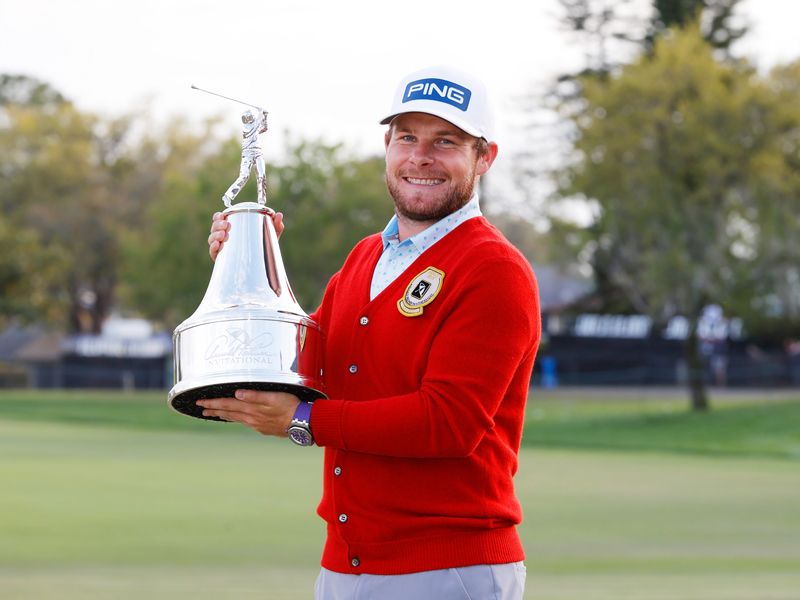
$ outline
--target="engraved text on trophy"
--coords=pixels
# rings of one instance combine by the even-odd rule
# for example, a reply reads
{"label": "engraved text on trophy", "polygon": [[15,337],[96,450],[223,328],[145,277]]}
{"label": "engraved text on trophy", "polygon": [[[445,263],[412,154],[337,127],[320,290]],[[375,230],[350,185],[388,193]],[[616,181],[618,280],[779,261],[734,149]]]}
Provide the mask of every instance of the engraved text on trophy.
{"label": "engraved text on trophy", "polygon": [[272,365],[274,353],[268,351],[273,342],[273,335],[266,331],[252,337],[247,330],[240,328],[229,328],[225,332],[214,338],[207,348],[204,357],[209,366],[217,367],[233,365]]}

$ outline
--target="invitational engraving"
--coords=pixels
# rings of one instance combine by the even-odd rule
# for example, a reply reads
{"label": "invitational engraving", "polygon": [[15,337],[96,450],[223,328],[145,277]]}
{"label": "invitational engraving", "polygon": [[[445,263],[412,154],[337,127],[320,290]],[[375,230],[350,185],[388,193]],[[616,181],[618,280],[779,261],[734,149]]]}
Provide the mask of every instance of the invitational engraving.
{"label": "invitational engraving", "polygon": [[207,348],[204,357],[208,364],[216,367],[233,365],[272,364],[274,353],[267,351],[273,343],[273,335],[267,331],[253,337],[243,328],[231,328],[214,339]]}

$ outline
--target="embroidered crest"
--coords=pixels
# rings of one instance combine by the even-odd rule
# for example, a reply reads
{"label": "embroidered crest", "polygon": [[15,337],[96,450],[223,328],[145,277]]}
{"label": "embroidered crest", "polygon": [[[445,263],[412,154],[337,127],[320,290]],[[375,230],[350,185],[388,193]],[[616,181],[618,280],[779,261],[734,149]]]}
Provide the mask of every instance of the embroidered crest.
{"label": "embroidered crest", "polygon": [[407,287],[403,297],[397,302],[398,310],[405,316],[412,317],[422,315],[425,306],[431,303],[436,297],[441,289],[445,273],[442,271],[433,267],[428,267],[414,278]]}

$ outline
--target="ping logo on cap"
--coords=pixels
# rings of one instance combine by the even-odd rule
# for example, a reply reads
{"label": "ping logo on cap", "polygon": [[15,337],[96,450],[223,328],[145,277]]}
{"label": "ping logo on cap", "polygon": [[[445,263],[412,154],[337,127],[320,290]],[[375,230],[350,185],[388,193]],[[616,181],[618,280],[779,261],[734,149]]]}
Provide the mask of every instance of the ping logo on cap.
{"label": "ping logo on cap", "polygon": [[442,102],[449,104],[463,111],[468,109],[471,96],[471,91],[465,87],[449,81],[435,78],[427,78],[414,81],[407,84],[402,101],[403,103],[414,100],[430,100]]}

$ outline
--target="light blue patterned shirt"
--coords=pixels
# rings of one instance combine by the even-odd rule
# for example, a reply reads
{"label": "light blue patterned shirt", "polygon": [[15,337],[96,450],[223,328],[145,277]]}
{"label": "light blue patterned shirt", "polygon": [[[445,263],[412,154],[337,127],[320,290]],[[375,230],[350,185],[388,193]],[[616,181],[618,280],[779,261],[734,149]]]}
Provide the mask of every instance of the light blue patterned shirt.
{"label": "light blue patterned shirt", "polygon": [[459,225],[469,219],[482,215],[479,205],[479,198],[476,191],[467,204],[419,233],[400,242],[399,235],[398,221],[396,215],[392,217],[382,233],[382,237],[384,248],[382,255],[376,265],[371,282],[370,299],[373,299],[390,284],[424,252],[431,247]]}

